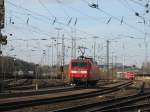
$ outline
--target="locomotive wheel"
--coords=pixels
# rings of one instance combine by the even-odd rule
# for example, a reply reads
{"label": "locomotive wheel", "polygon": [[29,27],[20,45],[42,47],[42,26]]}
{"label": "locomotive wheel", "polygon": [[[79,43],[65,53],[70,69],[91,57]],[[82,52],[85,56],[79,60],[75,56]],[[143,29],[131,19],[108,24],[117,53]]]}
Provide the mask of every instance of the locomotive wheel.
{"label": "locomotive wheel", "polygon": [[99,82],[97,81],[92,81],[88,83],[92,86],[97,86],[95,85]]}

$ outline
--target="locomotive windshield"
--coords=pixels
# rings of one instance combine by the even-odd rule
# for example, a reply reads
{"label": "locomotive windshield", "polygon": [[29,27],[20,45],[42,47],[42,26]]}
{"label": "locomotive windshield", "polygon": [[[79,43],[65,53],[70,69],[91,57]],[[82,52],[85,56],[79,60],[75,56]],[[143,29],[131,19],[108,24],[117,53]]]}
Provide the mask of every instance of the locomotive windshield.
{"label": "locomotive windshield", "polygon": [[87,67],[87,63],[83,62],[72,62],[72,67]]}

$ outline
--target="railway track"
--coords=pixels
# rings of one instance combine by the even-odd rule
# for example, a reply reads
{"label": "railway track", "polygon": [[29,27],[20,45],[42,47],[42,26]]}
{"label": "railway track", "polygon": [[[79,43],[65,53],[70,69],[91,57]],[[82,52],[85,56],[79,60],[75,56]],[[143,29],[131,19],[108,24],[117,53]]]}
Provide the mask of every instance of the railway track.
{"label": "railway track", "polygon": [[[26,79],[25,82],[21,83],[17,85],[8,87],[8,90],[14,90],[18,91],[27,90],[33,90],[35,88],[35,84],[33,84],[33,79]],[[54,86],[54,85],[49,84],[49,82],[43,79],[39,79],[41,80],[38,80],[38,87],[41,88],[48,88]],[[59,85],[60,87],[60,85],[67,86],[69,85],[65,83],[64,83]]]}
{"label": "railway track", "polygon": [[[51,97],[47,97],[43,96],[45,97],[40,96],[35,98],[29,97],[20,98],[12,99],[10,101],[10,99],[3,101],[0,102],[0,111],[5,111],[19,109],[25,107],[37,106],[38,105],[51,104],[61,102],[70,101],[74,100],[87,98],[94,97],[96,96],[105,94],[113,92],[121,89],[132,84],[132,81],[128,82],[122,84],[119,84],[111,88],[106,88],[101,90],[97,90],[89,92],[83,93],[78,93],[74,94],[66,95]],[[64,94],[66,93],[61,93]]]}
{"label": "railway track", "polygon": [[[27,79],[25,80],[24,78],[24,81],[18,81],[17,84],[12,85],[14,86],[10,86],[6,87],[7,90],[11,92],[12,91],[16,91],[31,90],[32,91],[35,87],[36,86],[32,84],[32,80],[30,78],[29,80]],[[49,84],[49,81],[48,81],[41,79],[39,86],[39,88],[48,88],[54,86],[54,85]],[[109,81],[102,81],[101,79],[100,83],[97,84],[97,88],[104,85],[119,83],[119,81],[114,81],[116,82],[111,81],[107,82]],[[66,86],[64,85],[68,86],[68,84],[64,84],[66,83],[62,84],[62,85]]]}
{"label": "railway track", "polygon": [[40,95],[48,94],[52,93],[61,92],[71,91],[75,89],[79,90],[80,89],[82,88],[76,88],[69,86],[67,87],[57,87],[53,88],[55,87],[51,88],[38,90],[37,91],[35,90],[25,91],[13,93],[10,93],[0,94],[0,99],[8,98],[21,97],[29,96]]}
{"label": "railway track", "polygon": [[16,89],[21,90],[25,88],[26,88],[32,84],[32,79],[21,79],[23,80],[18,80],[17,82],[12,85],[8,85],[7,88],[9,90],[18,90]]}
{"label": "railway track", "polygon": [[143,94],[130,96],[119,100],[118,98],[118,102],[115,102],[112,104],[107,105],[101,108],[97,109],[93,111],[90,112],[94,112],[96,111],[105,112],[110,112],[117,111],[126,112],[130,110],[131,111],[136,111],[134,110],[138,111],[139,109],[141,110],[146,108],[150,106],[150,102],[143,104],[145,103],[141,104],[134,104],[140,101],[147,100],[150,98],[150,92],[147,92]]}
{"label": "railway track", "polygon": [[142,104],[134,105],[121,107],[115,108],[112,109],[99,111],[100,112],[139,112],[137,111],[144,112],[149,112],[150,110],[150,103],[144,103]]}
{"label": "railway track", "polygon": [[[62,109],[56,110],[53,112],[63,112],[61,111],[66,112],[73,112],[80,111],[86,109],[90,107],[90,108],[95,106],[100,105],[98,104],[102,102],[97,102],[95,103],[85,104],[77,106],[69,107]],[[102,95],[114,92],[121,90],[123,88],[125,88],[131,85],[132,84],[132,80],[131,82],[128,82],[114,87],[109,89],[104,89],[104,91],[97,95],[94,96]],[[107,101],[106,102],[107,104]]]}
{"label": "railway track", "polygon": [[[146,93],[139,94],[139,93],[134,95],[118,98],[111,99],[111,100],[102,101],[93,103],[85,104],[78,106],[71,107],[58,110],[53,111],[56,112],[63,112],[61,111],[66,112],[70,111],[73,112],[79,112],[77,111],[82,112],[131,112],[129,111],[134,112],[134,111],[137,112],[139,110],[141,110],[141,112],[145,112],[143,111],[149,112],[150,110],[150,102],[149,100],[150,96],[150,92],[146,92]],[[148,100],[148,102],[144,103],[137,104],[137,102],[143,101],[144,100]]]}
{"label": "railway track", "polygon": [[[19,97],[28,96],[35,95],[39,95],[52,93],[57,92],[62,92],[74,90],[74,87],[68,86],[70,85],[60,86],[54,87],[50,85],[46,85],[43,87],[40,86],[40,89],[36,91],[34,88],[36,87],[34,85],[30,85],[26,86],[26,85],[24,86],[18,86],[10,89],[14,90],[13,91],[8,93],[0,94],[0,99],[6,98]],[[94,88],[101,88],[101,86],[106,85],[117,83],[121,83],[118,81],[114,82],[110,81],[112,82],[105,82],[107,81],[102,82],[102,81]],[[78,88],[78,90],[82,88],[80,87],[76,87],[77,90]],[[30,82],[26,80],[25,82]],[[49,83],[47,82],[43,81],[45,82],[43,83]]]}

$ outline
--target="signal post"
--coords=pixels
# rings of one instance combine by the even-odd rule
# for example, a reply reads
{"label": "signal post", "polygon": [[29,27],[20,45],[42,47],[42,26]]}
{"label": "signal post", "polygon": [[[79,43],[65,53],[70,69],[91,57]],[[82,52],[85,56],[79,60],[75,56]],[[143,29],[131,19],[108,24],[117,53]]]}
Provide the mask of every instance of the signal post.
{"label": "signal post", "polygon": [[5,15],[5,11],[4,0],[0,0],[0,65],[1,65],[0,69],[1,67],[0,72],[0,92],[2,92],[4,88],[4,84],[3,81],[4,83],[2,76],[3,76],[2,69],[2,45],[6,45],[7,43],[7,36],[3,36],[1,31],[4,27]]}

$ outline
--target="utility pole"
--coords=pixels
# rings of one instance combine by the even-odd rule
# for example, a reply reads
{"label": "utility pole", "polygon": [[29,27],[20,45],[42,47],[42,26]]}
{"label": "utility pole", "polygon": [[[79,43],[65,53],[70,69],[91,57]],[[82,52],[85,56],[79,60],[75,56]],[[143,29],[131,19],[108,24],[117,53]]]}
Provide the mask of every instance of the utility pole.
{"label": "utility pole", "polygon": [[35,69],[36,81],[35,86],[36,92],[38,89],[38,66],[40,65],[36,64]]}
{"label": "utility pole", "polygon": [[76,48],[75,41],[76,41],[74,37],[74,29],[72,27],[71,32],[72,36],[72,40],[71,44],[72,44],[71,54],[71,58],[75,58],[75,46]]}
{"label": "utility pole", "polygon": [[76,38],[73,38],[73,58],[76,58]]}
{"label": "utility pole", "polygon": [[63,79],[64,76],[64,69],[65,57],[65,50],[64,39],[64,35],[63,33],[62,40],[62,64],[61,68],[62,78],[63,81],[64,77]]}
{"label": "utility pole", "polygon": [[125,56],[123,54],[123,74],[125,71]]}
{"label": "utility pole", "polygon": [[71,54],[71,58],[73,58],[73,53],[74,41],[73,36],[72,38],[72,43]]}
{"label": "utility pole", "polygon": [[54,64],[53,52],[53,48],[54,44],[53,42],[54,40],[52,38],[51,43],[52,41],[51,50],[51,64],[52,68]]}
{"label": "utility pole", "polygon": [[114,52],[112,52],[112,78],[113,76],[114,72],[113,68],[114,70]]}
{"label": "utility pole", "polygon": [[[147,35],[147,33],[145,33],[144,41],[145,47],[145,61],[146,67],[148,63],[147,62],[148,52],[147,54],[148,48]],[[146,70],[146,72],[147,72],[147,71]]]}
{"label": "utility pole", "polygon": [[[58,43],[58,39],[60,35],[60,32],[61,28],[56,28],[57,32],[57,41],[56,39],[57,43],[56,46],[57,46],[56,50],[57,48],[57,66],[56,64],[57,68],[56,66],[57,70],[59,70],[59,53],[58,49],[59,51]],[[57,73],[56,73],[57,75],[59,74]]]}
{"label": "utility pole", "polygon": [[108,39],[107,42],[107,77],[109,81],[109,45],[110,41]]}
{"label": "utility pole", "polygon": [[75,34],[74,45],[74,58],[76,58],[76,45],[77,47],[76,42],[76,32],[75,30]]}
{"label": "utility pole", "polygon": [[93,45],[94,56],[93,57],[95,61],[96,55],[96,39],[99,37],[97,36],[92,37],[94,38],[94,47]]}
{"label": "utility pole", "polygon": [[115,64],[114,69],[115,67],[115,74],[117,71],[117,56],[115,56]]}
{"label": "utility pole", "polygon": [[74,24],[74,38],[75,36],[74,45],[74,56],[76,59],[76,53],[77,47],[76,49],[77,44],[76,40],[77,42],[76,37],[77,37],[76,26],[78,21],[77,17]]}
{"label": "utility pole", "polygon": [[58,50],[59,49],[58,46],[58,39],[60,35],[60,32],[61,28],[56,28],[57,32],[57,41],[56,39],[57,42],[56,47],[57,45],[57,67],[59,63],[58,62],[58,56],[59,58],[58,53],[59,51]]}
{"label": "utility pole", "polygon": [[76,58],[76,29],[71,28],[73,29],[71,29],[72,36],[72,40],[71,44],[72,44],[71,54],[71,58]]}

